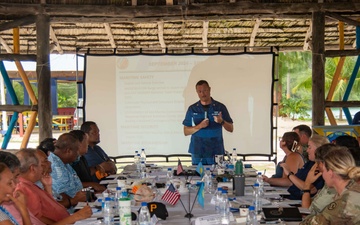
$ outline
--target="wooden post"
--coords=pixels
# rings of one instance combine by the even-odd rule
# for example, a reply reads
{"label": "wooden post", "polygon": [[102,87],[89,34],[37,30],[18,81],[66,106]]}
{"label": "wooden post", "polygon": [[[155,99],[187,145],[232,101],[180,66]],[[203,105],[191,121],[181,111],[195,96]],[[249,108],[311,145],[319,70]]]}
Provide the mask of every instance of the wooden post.
{"label": "wooden post", "polygon": [[41,14],[37,15],[36,24],[37,46],[37,66],[36,73],[37,71],[38,89],[38,111],[39,137],[39,141],[52,136],[52,125],[51,90],[50,86],[51,74],[50,70],[49,49],[49,45],[50,19],[48,15]]}
{"label": "wooden post", "polygon": [[312,105],[312,126],[325,125],[325,117],[324,113],[325,109],[325,69],[324,71],[325,63],[325,58],[324,54],[325,50],[324,44],[325,26],[325,16],[324,12],[312,12],[312,21],[313,25],[312,34],[312,43],[313,47],[312,52]]}

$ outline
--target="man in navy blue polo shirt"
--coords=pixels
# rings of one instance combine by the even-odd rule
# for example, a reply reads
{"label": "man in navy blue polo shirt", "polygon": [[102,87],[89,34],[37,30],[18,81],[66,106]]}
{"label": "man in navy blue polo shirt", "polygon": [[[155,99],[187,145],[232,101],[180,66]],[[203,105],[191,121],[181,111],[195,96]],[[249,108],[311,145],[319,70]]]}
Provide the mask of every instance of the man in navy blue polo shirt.
{"label": "man in navy blue polo shirt", "polygon": [[215,163],[214,158],[215,155],[224,155],[224,148],[222,132],[222,126],[229,132],[233,132],[233,122],[225,105],[213,99],[210,94],[211,89],[207,81],[201,80],[196,83],[196,91],[200,100],[189,107],[187,111],[186,116],[183,122],[185,136],[192,135],[189,150],[192,155],[192,164],[195,165],[201,161],[203,165],[211,165]]}

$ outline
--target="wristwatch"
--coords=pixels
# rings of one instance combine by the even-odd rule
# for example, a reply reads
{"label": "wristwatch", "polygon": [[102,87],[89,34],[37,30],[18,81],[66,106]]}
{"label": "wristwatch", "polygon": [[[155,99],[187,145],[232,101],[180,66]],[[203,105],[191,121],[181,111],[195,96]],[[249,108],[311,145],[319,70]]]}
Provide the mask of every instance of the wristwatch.
{"label": "wristwatch", "polygon": [[224,118],[220,124],[223,125],[224,125],[225,121]]}
{"label": "wristwatch", "polygon": [[310,190],[306,189],[307,190],[302,190],[303,195],[305,193],[309,193],[310,194],[311,193]]}

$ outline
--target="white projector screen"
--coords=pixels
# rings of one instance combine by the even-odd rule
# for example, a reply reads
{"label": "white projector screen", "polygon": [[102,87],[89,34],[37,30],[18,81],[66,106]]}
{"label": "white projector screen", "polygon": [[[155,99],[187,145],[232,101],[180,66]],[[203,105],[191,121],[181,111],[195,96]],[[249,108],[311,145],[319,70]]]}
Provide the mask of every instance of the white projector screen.
{"label": "white projector screen", "polygon": [[229,151],[236,147],[238,154],[262,154],[271,155],[272,142],[271,137],[273,66],[273,54],[269,53],[262,54],[212,55],[157,55],[102,56],[86,55],[85,72],[85,119],[95,121],[99,126],[101,137],[100,145],[110,156],[131,155],[137,150],[145,148],[147,154],[187,154],[191,136],[184,137],[182,124],[188,106],[199,100],[195,90],[195,84],[202,79],[207,80],[211,88],[211,96],[216,100],[225,104],[234,122],[234,132],[230,133],[223,130],[225,149]]}

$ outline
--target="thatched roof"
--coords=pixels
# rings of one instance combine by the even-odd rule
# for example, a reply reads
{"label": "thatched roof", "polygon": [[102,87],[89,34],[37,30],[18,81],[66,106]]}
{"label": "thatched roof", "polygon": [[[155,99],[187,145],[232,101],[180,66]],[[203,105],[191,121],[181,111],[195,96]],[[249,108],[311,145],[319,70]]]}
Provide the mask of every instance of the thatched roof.
{"label": "thatched roof", "polygon": [[1,52],[5,53],[7,46],[13,50],[13,25],[20,25],[20,37],[21,53],[28,54],[36,54],[36,15],[43,13],[50,16],[50,38],[51,50],[55,53],[73,53],[77,51],[106,52],[110,53],[114,51],[121,52],[125,49],[160,49],[186,49],[197,48],[201,51],[209,49],[215,51],[219,48],[241,48],[246,46],[265,47],[275,46],[283,50],[311,50],[311,14],[314,10],[326,13],[325,42],[326,49],[339,49],[339,20],[345,21],[344,30],[344,37],[345,49],[355,49],[355,25],[360,23],[356,21],[360,12],[360,1],[334,1],[321,3],[305,1],[258,1],[254,2],[244,1],[221,1],[195,0],[191,1],[177,0],[86,0],[79,1],[64,0],[7,0],[0,2],[0,41],[2,45]]}

